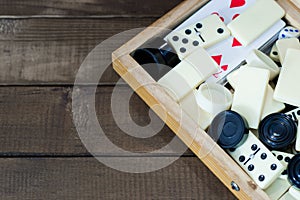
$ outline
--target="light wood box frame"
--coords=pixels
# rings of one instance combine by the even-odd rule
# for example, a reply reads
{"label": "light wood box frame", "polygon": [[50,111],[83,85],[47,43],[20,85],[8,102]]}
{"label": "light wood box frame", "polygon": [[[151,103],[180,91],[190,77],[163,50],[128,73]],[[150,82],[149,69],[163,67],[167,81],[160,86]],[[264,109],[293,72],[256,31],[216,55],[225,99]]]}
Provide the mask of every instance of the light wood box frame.
{"label": "light wood box frame", "polygon": [[[166,29],[170,29],[177,25],[210,0],[185,0],[175,8],[147,28],[117,50],[112,55],[114,69],[154,111],[176,134],[195,154],[222,182],[238,199],[269,199],[265,192],[258,187],[251,179],[217,144],[202,130],[190,118],[184,114],[179,106],[134,59],[129,54],[145,43],[145,42],[159,34]],[[300,0],[280,0],[276,1],[286,10],[285,20],[290,24],[300,28]],[[241,190],[237,191],[232,188],[232,181],[238,185]],[[150,27],[161,27],[161,29]]]}

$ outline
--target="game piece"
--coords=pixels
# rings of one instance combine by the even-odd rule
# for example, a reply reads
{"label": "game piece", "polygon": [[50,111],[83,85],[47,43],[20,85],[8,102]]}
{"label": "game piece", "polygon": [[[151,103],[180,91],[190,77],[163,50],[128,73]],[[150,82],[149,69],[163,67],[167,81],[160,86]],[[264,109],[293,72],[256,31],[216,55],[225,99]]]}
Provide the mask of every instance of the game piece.
{"label": "game piece", "polygon": [[199,104],[205,111],[213,115],[214,116],[221,112],[230,108],[232,104],[233,95],[232,94],[228,89],[223,86],[219,84],[212,83],[206,84],[208,83],[205,83],[201,85],[197,91],[197,95],[196,97]]}
{"label": "game piece", "polygon": [[221,41],[224,40],[230,36],[230,32],[226,26],[217,15],[211,15],[206,18],[202,20],[191,26],[186,27],[181,30],[173,32],[167,36],[167,41],[174,49],[178,55],[180,59],[183,59],[193,52],[196,49],[200,46],[204,48],[208,48]]}
{"label": "game piece", "polygon": [[[285,105],[282,103],[277,101],[273,99],[274,92],[273,88],[269,85],[267,87],[267,92],[266,96],[263,110],[262,115],[262,119],[270,114],[279,112],[285,109]],[[245,68],[249,67],[253,67],[249,65],[245,65],[231,73],[227,76],[227,80],[232,87],[232,88],[236,89],[235,88],[238,83],[238,76],[239,72]],[[300,111],[299,112],[300,114]]]}
{"label": "game piece", "polygon": [[287,169],[286,171],[289,162],[294,156],[295,155],[283,152],[276,151],[272,151],[273,155],[281,162],[285,169],[281,174],[275,181],[273,184],[268,187],[265,191],[267,193],[271,200],[276,200],[278,199],[286,193],[291,186],[291,185],[288,180],[287,171]]}
{"label": "game piece", "polygon": [[280,61],[283,65],[284,61],[286,55],[287,49],[295,49],[300,50],[300,44],[298,39],[296,38],[290,38],[286,39],[282,39],[277,41],[276,44],[278,50]]}
{"label": "game piece", "polygon": [[277,45],[276,47],[276,43],[275,43],[272,48],[270,53],[270,57],[273,61],[277,62],[280,62],[280,60]]}
{"label": "game piece", "polygon": [[278,76],[280,70],[276,63],[270,58],[267,55],[260,51],[255,49],[246,57],[246,61],[249,67],[250,66],[265,69],[269,70],[270,72],[270,80],[272,80],[276,77]]}
{"label": "game piece", "polygon": [[[295,155],[293,154],[280,151],[273,150],[272,152],[274,156],[276,156],[277,159],[287,168],[288,165],[291,160]],[[283,171],[283,174],[281,175],[287,175],[287,171]]]}
{"label": "game piece", "polygon": [[[300,152],[300,124],[298,124],[298,127],[296,139],[295,148],[296,151]],[[300,117],[298,117],[297,121],[298,119],[298,123],[299,123],[299,121]]]}
{"label": "game piece", "polygon": [[[169,72],[172,67],[173,66],[169,65],[175,61],[177,56],[171,52],[167,52],[163,50],[152,48],[142,48],[138,49],[132,53],[132,57],[144,68],[151,77],[157,81],[158,80],[164,76],[165,74]],[[170,59],[171,62],[166,62],[167,59]],[[180,61],[175,65],[176,66]],[[162,54],[164,53],[165,55]],[[172,54],[173,56],[170,55]]]}
{"label": "game piece", "polygon": [[296,108],[296,109],[290,111],[286,113],[285,114],[289,116],[291,118],[296,122],[297,122],[299,117],[300,117],[300,108]]}
{"label": "game piece", "polygon": [[294,38],[298,38],[300,36],[300,32],[297,28],[290,26],[288,26],[284,28],[279,34],[278,40],[279,39]]}
{"label": "game piece", "polygon": [[210,76],[218,70],[218,66],[201,46],[191,54],[185,59],[181,61],[178,65],[169,72],[158,81],[159,84],[164,87],[169,94],[174,100],[179,101],[190,92],[197,87],[202,83]]}
{"label": "game piece", "polygon": [[291,186],[287,179],[287,175],[285,175],[284,178],[277,178],[268,188],[264,190],[268,196],[271,200],[277,200],[281,197],[288,191]]}
{"label": "game piece", "polygon": [[223,149],[227,149],[236,148],[242,145],[246,140],[248,136],[249,131],[247,122],[242,116],[237,113],[233,111],[224,111],[220,113],[214,118],[208,131],[208,135],[210,135]]}
{"label": "game piece", "polygon": [[[300,154],[296,154],[290,161],[287,168],[288,178],[293,187],[298,188],[296,189],[300,190]],[[298,193],[299,194],[300,194],[300,192]]]}
{"label": "game piece", "polygon": [[260,188],[265,189],[269,187],[278,177],[282,172],[284,170],[284,166],[277,159],[255,136],[250,130],[246,141],[242,145],[235,149],[228,150],[228,152],[232,157],[248,174],[253,180]]}
{"label": "game piece", "polygon": [[202,109],[200,105],[198,103],[196,98],[197,94],[197,93],[196,89],[191,92],[179,102],[180,105],[184,112],[191,117],[191,119],[195,121],[203,130],[206,130],[209,126],[211,123],[213,119],[213,116]]}
{"label": "game piece", "polygon": [[[236,86],[235,87],[235,92],[232,106],[232,110],[237,112],[241,115],[246,118],[250,128],[257,129],[259,125],[261,118],[267,90],[270,74],[268,70],[251,67],[247,67],[240,71],[239,73]],[[255,81],[253,81],[253,77],[255,77]]]}
{"label": "game piece", "polygon": [[270,149],[275,150],[285,150],[295,141],[297,132],[297,124],[289,117],[285,114],[281,113],[275,113],[268,116],[262,120],[259,126],[259,138],[263,144]]}
{"label": "game piece", "polygon": [[300,107],[300,94],[299,89],[300,81],[299,77],[300,71],[299,62],[300,64],[300,50],[288,49],[283,66],[281,72],[279,76],[278,82],[276,86],[274,96],[275,100],[292,105],[298,107]]}
{"label": "game piece", "polygon": [[264,106],[262,114],[262,119],[266,117],[271,114],[283,111],[285,108],[285,104],[275,100],[273,97],[274,96],[274,92],[273,88],[269,85],[268,84],[267,90],[267,94],[266,94]]}
{"label": "game piece", "polygon": [[288,153],[284,152],[276,151],[272,151],[273,155],[277,157],[276,158],[285,166],[285,170],[282,172],[281,176],[278,177],[282,179],[287,179],[287,167],[290,161],[295,155],[293,154]]}
{"label": "game piece", "polygon": [[221,85],[217,84],[202,84],[198,90],[194,90],[179,102],[182,108],[197,124],[199,124],[202,129],[206,130],[211,123],[215,115],[225,110],[229,109],[232,103],[232,93],[228,89]]}
{"label": "game piece", "polygon": [[252,42],[256,39],[267,30],[271,27],[285,15],[285,11],[278,5],[276,1],[272,0],[257,0],[255,4],[251,6],[237,18],[228,24],[228,28],[229,28],[232,34],[239,42],[245,46],[249,45]]}
{"label": "game piece", "polygon": [[[267,91],[263,108],[262,115],[261,119],[262,119],[271,114],[279,112],[285,109],[285,104],[277,101],[273,99],[274,91],[270,85],[267,86]],[[242,66],[240,69],[236,70],[227,76],[227,80],[232,87],[235,88],[237,84],[239,71],[243,70],[246,67],[250,67],[252,66],[244,65],[246,66]]]}

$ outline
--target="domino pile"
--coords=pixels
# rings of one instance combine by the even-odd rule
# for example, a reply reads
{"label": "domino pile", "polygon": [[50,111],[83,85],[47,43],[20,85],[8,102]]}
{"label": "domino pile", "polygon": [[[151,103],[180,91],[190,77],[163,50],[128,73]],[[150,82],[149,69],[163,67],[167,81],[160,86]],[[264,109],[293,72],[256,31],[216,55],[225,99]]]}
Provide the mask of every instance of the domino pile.
{"label": "domino pile", "polygon": [[[214,12],[188,25],[182,25],[165,37],[168,44],[178,55],[180,62],[170,71],[157,81],[165,90],[202,129],[207,130],[209,135],[230,155],[253,180],[259,187],[266,191],[271,199],[300,199],[300,147],[300,125],[298,129],[298,121],[300,117],[300,92],[299,88],[300,82],[298,78],[300,74],[300,46],[299,39],[300,33],[298,29],[288,26],[284,28],[282,19],[286,12],[273,0],[257,0],[252,2],[238,15],[234,15],[231,20],[225,20],[218,12]],[[233,55],[227,57],[238,62],[232,62],[235,70],[228,70],[229,65],[222,65],[223,56],[215,54],[217,50],[221,51],[228,45],[239,46],[242,53],[236,51],[236,59]],[[269,55],[258,49],[262,46],[262,41],[274,44],[274,34],[277,39]],[[223,85],[219,83],[219,78],[212,81],[212,77],[218,77],[221,73],[229,82]],[[213,0],[211,4],[206,5],[206,11],[217,2]],[[231,54],[235,54],[235,49],[227,49]],[[271,30],[271,34],[267,33]]]}

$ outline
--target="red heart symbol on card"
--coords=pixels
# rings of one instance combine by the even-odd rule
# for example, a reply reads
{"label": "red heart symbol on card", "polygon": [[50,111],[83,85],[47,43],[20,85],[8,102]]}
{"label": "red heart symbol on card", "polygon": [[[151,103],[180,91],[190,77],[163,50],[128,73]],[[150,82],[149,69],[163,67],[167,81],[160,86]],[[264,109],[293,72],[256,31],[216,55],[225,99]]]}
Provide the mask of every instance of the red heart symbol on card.
{"label": "red heart symbol on card", "polygon": [[212,15],[214,14],[219,16],[222,21],[224,22],[226,20],[221,16],[220,15],[220,14],[216,12],[213,12]]}
{"label": "red heart symbol on card", "polygon": [[245,0],[232,0],[231,3],[230,8],[242,7],[243,6],[247,3],[246,2]]}
{"label": "red heart symbol on card", "polygon": [[232,20],[236,19],[239,15],[240,17],[240,14],[235,14],[232,18]]}
{"label": "red heart symbol on card", "polygon": [[238,47],[242,46],[242,45],[235,37],[233,40],[232,47]]}
{"label": "red heart symbol on card", "polygon": [[227,71],[228,69],[228,65],[225,65],[221,67],[224,71]]}
{"label": "red heart symbol on card", "polygon": [[222,55],[218,55],[216,56],[212,56],[212,59],[219,65],[221,65],[222,57]]}

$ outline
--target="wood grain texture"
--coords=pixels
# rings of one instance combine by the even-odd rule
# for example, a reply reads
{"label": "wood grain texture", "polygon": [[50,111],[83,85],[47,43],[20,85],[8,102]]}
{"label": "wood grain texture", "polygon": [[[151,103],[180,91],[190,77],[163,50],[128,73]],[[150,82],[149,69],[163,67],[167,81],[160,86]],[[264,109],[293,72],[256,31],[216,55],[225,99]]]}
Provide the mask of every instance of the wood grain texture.
{"label": "wood grain texture", "polygon": [[[1,186],[0,191],[1,197],[7,200],[24,199],[24,200],[39,199],[63,199],[67,200],[80,199],[88,199],[92,200],[101,199],[166,199],[197,199],[201,200],[212,199],[220,199],[224,200],[235,199],[232,195],[212,174],[197,158],[181,158],[169,166],[155,172],[140,174],[133,174],[116,171],[103,165],[94,158],[54,158],[50,159],[40,158],[10,158],[8,159],[0,158],[0,171],[1,169],[0,180]],[[117,163],[122,164],[122,159],[114,158]],[[132,169],[136,168],[133,164]]]}
{"label": "wood grain texture", "polygon": [[286,11],[286,15],[285,18],[289,24],[291,24],[299,29],[300,29],[300,18],[299,14],[300,10],[300,5],[299,1],[295,0],[277,0],[277,1],[282,8]]}
{"label": "wood grain texture", "polygon": [[[0,55],[0,71],[0,85],[8,85],[19,84],[17,85],[46,84],[69,85],[74,83],[76,74],[82,62],[91,50],[97,45],[114,35],[125,31],[137,28],[143,28],[147,26],[155,20],[155,18],[141,18],[136,19],[118,18],[111,18],[107,19],[95,19],[91,20],[83,19],[30,19],[22,20],[6,19],[0,20]],[[111,52],[123,44],[142,29],[138,30],[115,37],[110,44],[103,48],[110,57]],[[119,78],[110,66],[101,80],[101,84],[114,84]]]}
{"label": "wood grain texture", "polygon": [[298,0],[288,0],[291,2],[297,7],[300,8],[300,1]]}
{"label": "wood grain texture", "polygon": [[153,0],[145,2],[141,1],[131,0],[115,0],[111,1],[103,0],[54,0],[50,1],[42,0],[4,0],[0,2],[0,11],[1,15],[16,16],[65,16],[63,17],[70,16],[74,17],[83,16],[115,16],[113,15],[122,16],[130,16],[134,17],[145,16],[160,16],[176,5],[182,1],[178,0],[168,1],[167,3],[163,3],[159,0]]}
{"label": "wood grain texture", "polygon": [[[49,155],[53,156],[58,155],[89,155],[81,141],[73,122],[71,99],[72,93],[72,89],[67,87],[0,87],[0,155]],[[139,153],[149,152],[160,149],[166,145],[174,138],[174,134],[166,126],[162,126],[162,130],[156,135],[147,139],[136,138],[131,136],[125,132],[133,126],[133,122],[139,126],[145,126],[150,123],[149,113],[149,109],[145,104],[138,96],[134,94],[128,103],[129,107],[130,118],[124,115],[122,106],[127,104],[120,99],[121,104],[115,105],[116,115],[122,117],[119,123],[123,128],[122,130],[118,127],[111,111],[111,97],[114,87],[99,87],[96,94],[96,111],[99,122],[106,136],[117,146],[127,151]],[[108,146],[98,144],[96,154],[99,155],[113,156],[118,153]],[[119,92],[120,97],[125,96],[133,92],[128,86],[120,86]],[[156,155],[178,155],[177,151],[167,150],[160,150]],[[88,99],[92,94],[88,88],[83,88],[84,93]],[[185,155],[193,155],[189,150]],[[159,124],[162,122],[157,118]],[[128,155],[126,152],[121,155]],[[178,141],[178,145],[183,144]],[[83,125],[88,127],[88,124]]]}

